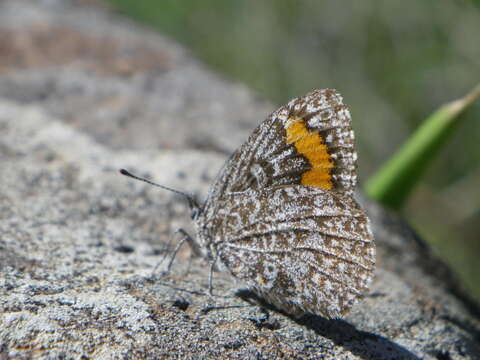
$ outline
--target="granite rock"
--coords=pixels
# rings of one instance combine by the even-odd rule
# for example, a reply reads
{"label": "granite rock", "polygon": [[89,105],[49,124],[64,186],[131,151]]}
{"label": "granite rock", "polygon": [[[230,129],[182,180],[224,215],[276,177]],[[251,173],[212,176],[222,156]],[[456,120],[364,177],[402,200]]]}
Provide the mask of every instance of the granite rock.
{"label": "granite rock", "polygon": [[0,358],[72,358],[119,359],[187,358],[290,359],[479,359],[480,349],[479,306],[464,293],[452,273],[402,221],[375,204],[361,199],[371,218],[378,248],[378,269],[370,293],[342,320],[329,320],[312,315],[297,320],[266,305],[225,273],[214,273],[214,297],[208,296],[208,265],[185,247],[178,253],[171,273],[161,276],[174,241],[174,230],[181,227],[193,234],[186,204],[181,197],[119,176],[118,169],[124,167],[172,187],[205,196],[210,183],[228,155],[275,106],[259,99],[243,85],[229,82],[204,67],[179,45],[112,13],[93,1],[49,1],[5,0],[0,2],[0,273]]}

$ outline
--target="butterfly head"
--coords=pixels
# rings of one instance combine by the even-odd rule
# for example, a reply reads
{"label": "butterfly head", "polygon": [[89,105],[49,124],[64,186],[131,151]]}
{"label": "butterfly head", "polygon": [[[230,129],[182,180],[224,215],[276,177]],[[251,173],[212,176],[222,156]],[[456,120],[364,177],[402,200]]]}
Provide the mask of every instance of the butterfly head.
{"label": "butterfly head", "polygon": [[189,206],[190,210],[190,214],[191,218],[193,221],[197,220],[197,219],[201,213],[201,208],[196,199],[194,195],[195,194],[184,194],[188,201]]}

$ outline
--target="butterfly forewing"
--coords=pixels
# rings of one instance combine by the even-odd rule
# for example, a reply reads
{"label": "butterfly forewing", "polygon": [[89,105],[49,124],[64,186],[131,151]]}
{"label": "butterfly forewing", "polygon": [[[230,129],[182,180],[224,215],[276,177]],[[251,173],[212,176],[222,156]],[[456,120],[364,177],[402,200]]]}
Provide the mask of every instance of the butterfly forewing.
{"label": "butterfly forewing", "polygon": [[299,184],[337,190],[351,195],[356,184],[356,163],[357,155],[354,148],[354,138],[349,110],[343,103],[341,96],[334,89],[323,89],[314,91],[302,97],[294,99],[274,112],[259,126],[254,131],[247,141],[233,154],[220,173],[212,188],[206,205],[210,206],[215,204],[217,198],[233,192],[239,192],[252,188],[264,188],[269,186]]}

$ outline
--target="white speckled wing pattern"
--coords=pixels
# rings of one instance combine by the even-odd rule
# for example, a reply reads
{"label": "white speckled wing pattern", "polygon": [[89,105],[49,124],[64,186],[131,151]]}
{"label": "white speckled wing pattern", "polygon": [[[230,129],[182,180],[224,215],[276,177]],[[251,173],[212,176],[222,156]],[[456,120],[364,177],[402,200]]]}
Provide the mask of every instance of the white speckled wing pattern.
{"label": "white speckled wing pattern", "polygon": [[366,290],[374,269],[375,261],[375,248],[367,217],[352,199],[320,188],[291,185],[286,185],[258,191],[254,190],[226,198],[214,224],[218,230],[215,234],[213,244],[220,259],[235,277],[243,281],[256,292],[270,302],[292,314],[301,314],[307,312],[318,313],[328,317],[338,317],[344,314]]}
{"label": "white speckled wing pattern", "polygon": [[264,187],[276,185],[299,184],[301,175],[311,167],[303,156],[297,152],[294,146],[286,142],[286,127],[291,118],[302,119],[312,131],[322,135],[329,150],[334,164],[332,176],[335,189],[351,195],[356,185],[356,165],[357,155],[354,148],[354,135],[351,125],[351,118],[350,113],[340,94],[332,89],[314,90],[302,97],[294,99],[274,112],[262,123],[255,129],[247,141],[232,155],[223,168],[211,189],[205,210],[215,207],[215,200],[227,193],[243,191],[253,187]]}
{"label": "white speckled wing pattern", "polygon": [[222,263],[233,276],[243,281],[256,293],[278,307],[291,314],[315,313],[328,317],[339,317],[346,313],[365,292],[373,276],[375,264],[375,247],[369,221],[364,212],[352,197],[356,181],[356,157],[350,114],[336,90],[324,89],[314,91],[300,98],[294,99],[273,113],[257,127],[247,141],[234,153],[220,173],[201,211],[196,219],[198,243],[209,260]]}

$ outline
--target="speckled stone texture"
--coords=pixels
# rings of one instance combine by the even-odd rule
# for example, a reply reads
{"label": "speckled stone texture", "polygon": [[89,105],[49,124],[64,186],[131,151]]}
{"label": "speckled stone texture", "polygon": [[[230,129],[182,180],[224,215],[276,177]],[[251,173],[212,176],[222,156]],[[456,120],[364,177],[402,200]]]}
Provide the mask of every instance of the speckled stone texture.
{"label": "speckled stone texture", "polygon": [[[126,179],[116,172],[122,166],[169,186],[198,193],[203,199],[213,178],[228,156],[275,107],[254,97],[244,86],[228,83],[206,69],[178,45],[113,14],[92,1],[45,1],[5,0],[0,2],[0,295],[0,359],[17,358],[150,359],[154,358],[323,359],[479,359],[480,349],[479,307],[460,291],[448,269],[432,256],[428,248],[400,221],[377,206],[362,201],[372,221],[378,252],[378,268],[369,295],[342,320],[329,320],[314,316],[294,319],[267,306],[224,273],[214,273],[214,298],[208,296],[208,265],[185,247],[179,252],[171,274],[159,276],[167,261],[165,251],[175,229],[181,226],[193,234],[186,204],[181,197]],[[152,277],[152,269],[161,261],[157,274]]]}

